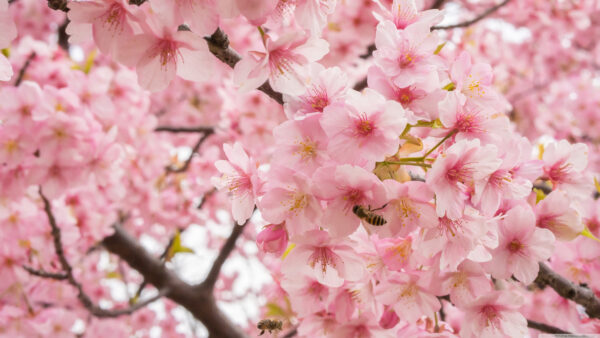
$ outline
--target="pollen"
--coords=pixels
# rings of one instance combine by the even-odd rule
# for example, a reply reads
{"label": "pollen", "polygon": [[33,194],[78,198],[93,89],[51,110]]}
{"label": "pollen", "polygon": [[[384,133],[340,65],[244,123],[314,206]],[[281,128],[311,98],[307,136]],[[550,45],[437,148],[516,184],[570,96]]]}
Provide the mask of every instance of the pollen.
{"label": "pollen", "polygon": [[292,191],[288,193],[288,198],[283,204],[291,213],[298,214],[302,210],[308,205],[308,196],[301,192],[296,191]]}
{"label": "pollen", "polygon": [[507,249],[512,253],[516,253],[523,249],[523,244],[516,239],[514,239],[507,245]]}
{"label": "pollen", "polygon": [[357,136],[365,137],[369,135],[374,131],[375,127],[373,122],[369,120],[365,113],[364,113],[359,116],[359,117],[355,122],[355,131]]}
{"label": "pollen", "polygon": [[4,146],[7,153],[9,153],[9,154],[17,150],[18,146],[18,145],[17,141],[13,140],[8,140],[5,144]]}
{"label": "pollen", "polygon": [[307,138],[306,140],[300,141],[297,142],[297,150],[293,153],[300,156],[301,160],[305,161],[310,160],[315,158],[317,154],[317,143]]}

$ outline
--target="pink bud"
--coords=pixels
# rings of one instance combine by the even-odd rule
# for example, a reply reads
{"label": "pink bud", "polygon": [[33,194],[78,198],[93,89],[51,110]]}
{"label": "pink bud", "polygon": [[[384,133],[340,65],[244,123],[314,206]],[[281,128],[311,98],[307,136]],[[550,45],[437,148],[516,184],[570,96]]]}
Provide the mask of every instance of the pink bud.
{"label": "pink bud", "polygon": [[262,251],[276,254],[280,255],[284,252],[287,247],[288,243],[288,237],[284,227],[284,223],[279,224],[272,224],[266,225],[263,229],[257,236],[257,243],[259,247]]}
{"label": "pink bud", "polygon": [[395,312],[392,308],[388,308],[384,313],[380,319],[379,324],[383,329],[390,329],[396,326],[399,321],[399,317],[397,316]]}

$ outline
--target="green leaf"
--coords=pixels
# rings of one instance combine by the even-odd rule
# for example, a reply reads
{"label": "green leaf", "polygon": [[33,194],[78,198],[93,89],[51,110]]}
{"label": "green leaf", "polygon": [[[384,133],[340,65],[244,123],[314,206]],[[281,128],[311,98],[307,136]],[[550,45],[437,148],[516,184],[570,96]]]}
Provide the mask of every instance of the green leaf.
{"label": "green leaf", "polygon": [[286,314],[285,310],[278,305],[274,303],[267,303],[266,306],[267,310],[265,315],[268,317],[282,317],[287,318],[287,314]]}
{"label": "green leaf", "polygon": [[9,48],[5,48],[0,50],[2,55],[3,55],[8,58],[10,55],[10,50]]}
{"label": "green leaf", "polygon": [[445,45],[447,43],[445,42],[437,46],[436,50],[434,52],[435,55],[439,54]]}
{"label": "green leaf", "polygon": [[194,253],[193,249],[190,248],[182,245],[181,242],[180,230],[177,230],[173,238],[172,243],[169,249],[165,258],[166,261],[170,261],[177,253]]}
{"label": "green leaf", "polygon": [[589,230],[586,225],[585,229],[579,234],[583,235],[583,236],[594,240],[600,242],[600,239],[599,239],[592,234],[590,230]]}
{"label": "green leaf", "polygon": [[451,82],[442,88],[443,90],[452,91],[456,88],[455,84],[452,82]]}

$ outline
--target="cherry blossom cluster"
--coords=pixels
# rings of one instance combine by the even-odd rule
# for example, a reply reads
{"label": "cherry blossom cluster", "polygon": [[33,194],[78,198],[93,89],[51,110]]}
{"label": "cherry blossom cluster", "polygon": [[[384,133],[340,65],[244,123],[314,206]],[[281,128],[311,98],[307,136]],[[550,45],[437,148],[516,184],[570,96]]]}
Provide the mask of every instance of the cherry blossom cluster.
{"label": "cherry blossom cluster", "polygon": [[[223,209],[232,215],[235,236],[259,247],[258,256],[271,273],[274,282],[263,289],[267,300],[261,317],[282,320],[284,329],[303,337],[526,336],[535,321],[577,333],[599,333],[599,316],[540,277],[548,267],[594,294],[600,294],[600,222],[597,143],[597,76],[589,68],[597,65],[598,10],[594,1],[521,3],[517,1],[455,1],[463,12],[474,15],[496,13],[510,28],[445,30],[444,1],[396,0],[337,1],[333,0],[58,1],[0,0],[0,275],[0,336],[62,336],[147,335],[159,329],[163,337],[183,337],[174,301],[163,299],[159,313],[144,307],[116,319],[102,311],[136,305],[148,295],[144,276],[101,247],[104,240],[122,227],[137,238],[158,242],[165,252],[152,252],[166,269],[173,267],[174,254],[194,252],[181,244],[180,234],[191,224],[205,225],[207,248],[218,248],[224,240],[207,225],[223,223]],[[221,274],[213,298],[226,304],[242,299],[234,291],[238,272]],[[525,26],[528,35],[518,42],[505,41],[506,30]],[[236,253],[245,259],[257,253],[240,244]],[[127,299],[114,298],[115,283],[126,290]],[[247,334],[256,334],[256,320],[248,318]]]}
{"label": "cherry blossom cluster", "polygon": [[[511,129],[507,114],[511,105],[494,89],[492,67],[474,62],[468,53],[443,55],[443,41],[430,29],[443,19],[438,10],[419,12],[412,1],[394,1],[390,11],[377,12],[374,63],[368,70],[368,87],[360,92],[348,88],[348,76],[339,67],[326,68],[309,61],[321,59],[328,49],[317,36],[307,38],[301,34],[282,33],[276,39],[260,30],[266,52],[251,52],[235,67],[234,79],[242,89],[259,87],[266,79],[273,88],[283,93],[287,121],[274,129],[276,148],[267,174],[261,172],[239,143],[224,146],[228,160],[215,163],[222,175],[216,185],[232,193],[232,214],[240,225],[251,216],[256,203],[268,224],[257,238],[261,250],[283,257],[279,282],[299,322],[299,334],[307,336],[400,336],[430,333],[459,334],[464,337],[491,336],[524,336],[527,332],[526,310],[520,309],[528,296],[523,287],[535,281],[539,269],[538,262],[552,258],[555,246],[574,240],[584,231],[581,204],[590,201],[594,190],[591,176],[585,172],[589,148],[583,143],[551,142],[537,149]],[[444,323],[437,317],[445,294],[452,305],[452,322]],[[387,220],[382,226],[352,211],[358,205]],[[549,184],[547,193],[532,193],[533,183]],[[581,330],[579,320],[568,324]],[[584,237],[588,247],[598,245]]]}

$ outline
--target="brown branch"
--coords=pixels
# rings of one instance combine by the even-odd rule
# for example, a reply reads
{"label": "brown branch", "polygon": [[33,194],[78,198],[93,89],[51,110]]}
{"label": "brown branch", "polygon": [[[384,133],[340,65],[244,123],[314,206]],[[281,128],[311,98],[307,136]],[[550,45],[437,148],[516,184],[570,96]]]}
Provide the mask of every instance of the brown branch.
{"label": "brown branch", "polygon": [[174,126],[159,126],[154,129],[155,132],[159,132],[182,133],[213,133],[215,128],[208,126],[186,127]]}
{"label": "brown branch", "polygon": [[571,334],[570,332],[562,330],[562,329],[546,324],[538,322],[531,320],[527,319],[527,324],[529,328],[535,329],[541,332],[553,334]]}
{"label": "brown branch", "polygon": [[48,0],[47,3],[48,7],[54,10],[59,10],[65,12],[65,13],[69,11],[69,9],[67,6],[67,0]]}
{"label": "brown branch", "polygon": [[68,53],[70,45],[68,40],[69,36],[66,31],[67,26],[69,25],[70,21],[67,17],[65,20],[58,28],[58,44],[62,49]]}
{"label": "brown branch", "polygon": [[539,272],[535,282],[538,286],[543,287],[547,285],[551,287],[560,295],[564,298],[569,299],[584,307],[587,314],[590,318],[600,318],[600,301],[596,296],[593,291],[586,287],[579,286],[552,270],[545,263],[539,262]]}
{"label": "brown branch", "polygon": [[[44,206],[44,210],[46,214],[52,230],[51,234],[54,242],[55,252],[64,271],[65,278],[69,284],[77,289],[77,297],[81,303],[93,316],[106,318],[109,317],[116,317],[130,314],[156,300],[162,297],[168,292],[168,288],[162,288],[158,295],[125,309],[115,309],[109,310],[103,309],[93,303],[90,297],[84,292],[83,287],[74,277],[72,267],[66,258],[62,244],[60,229],[52,212],[50,202],[45,196],[40,187],[39,194],[42,199]],[[46,275],[47,278],[54,278],[55,276]]]}
{"label": "brown branch", "polygon": [[[227,35],[219,28],[209,37],[204,37],[212,54],[216,56],[219,60],[233,68],[237,62],[241,61],[241,56],[233,49],[229,45],[229,41]],[[266,94],[280,104],[283,104],[283,98],[282,94],[274,90],[267,81],[257,89]]]}
{"label": "brown branch", "polygon": [[186,171],[189,167],[192,160],[195,154],[199,149],[202,144],[208,137],[214,133],[213,129],[208,130],[204,131],[204,133],[199,139],[192,149],[190,154],[189,156],[181,167],[177,168],[170,166],[166,167],[167,172],[176,173],[180,173]]}
{"label": "brown branch", "polygon": [[500,3],[488,9],[480,14],[474,18],[463,22],[451,25],[441,26],[435,26],[431,27],[431,30],[443,30],[456,28],[467,27],[472,25],[478,22],[488,16],[492,14],[502,7],[506,5],[510,0],[505,0]]}
{"label": "brown branch", "polygon": [[233,228],[231,233],[221,249],[210,270],[207,276],[204,281],[198,287],[212,291],[213,290],[219,275],[222,267],[224,263],[230,254],[235,248],[236,242],[239,237],[243,232],[246,226],[249,221],[249,219],[242,225],[238,225],[234,222]]}
{"label": "brown branch", "polygon": [[167,288],[166,297],[186,308],[197,319],[204,324],[211,337],[236,338],[245,337],[244,333],[233,324],[219,309],[211,292],[190,285],[184,282],[171,271],[157,258],[148,253],[141,245],[118,224],[116,224],[114,234],[104,239],[103,243],[107,250],[120,257],[141,274],[150,283],[159,289]]}
{"label": "brown branch", "polygon": [[58,273],[53,272],[49,272],[42,270],[35,269],[31,267],[24,265],[23,264],[22,268],[32,275],[44,278],[59,280],[63,280],[67,279],[67,275],[63,273],[57,272]]}
{"label": "brown branch", "polygon": [[20,85],[24,78],[26,71],[30,65],[31,61],[35,58],[36,54],[35,52],[32,52],[28,57],[25,62],[23,66],[20,70],[16,79],[14,86],[17,87]]}
{"label": "brown branch", "polygon": [[446,1],[447,0],[436,0],[432,5],[430,9],[439,9],[443,6]]}
{"label": "brown branch", "polygon": [[284,336],[283,334],[282,338],[290,338],[296,336],[298,333],[298,331],[296,327],[288,331]]}
{"label": "brown branch", "polygon": [[367,77],[365,77],[354,85],[353,89],[359,91],[361,91],[368,86],[368,82]]}

